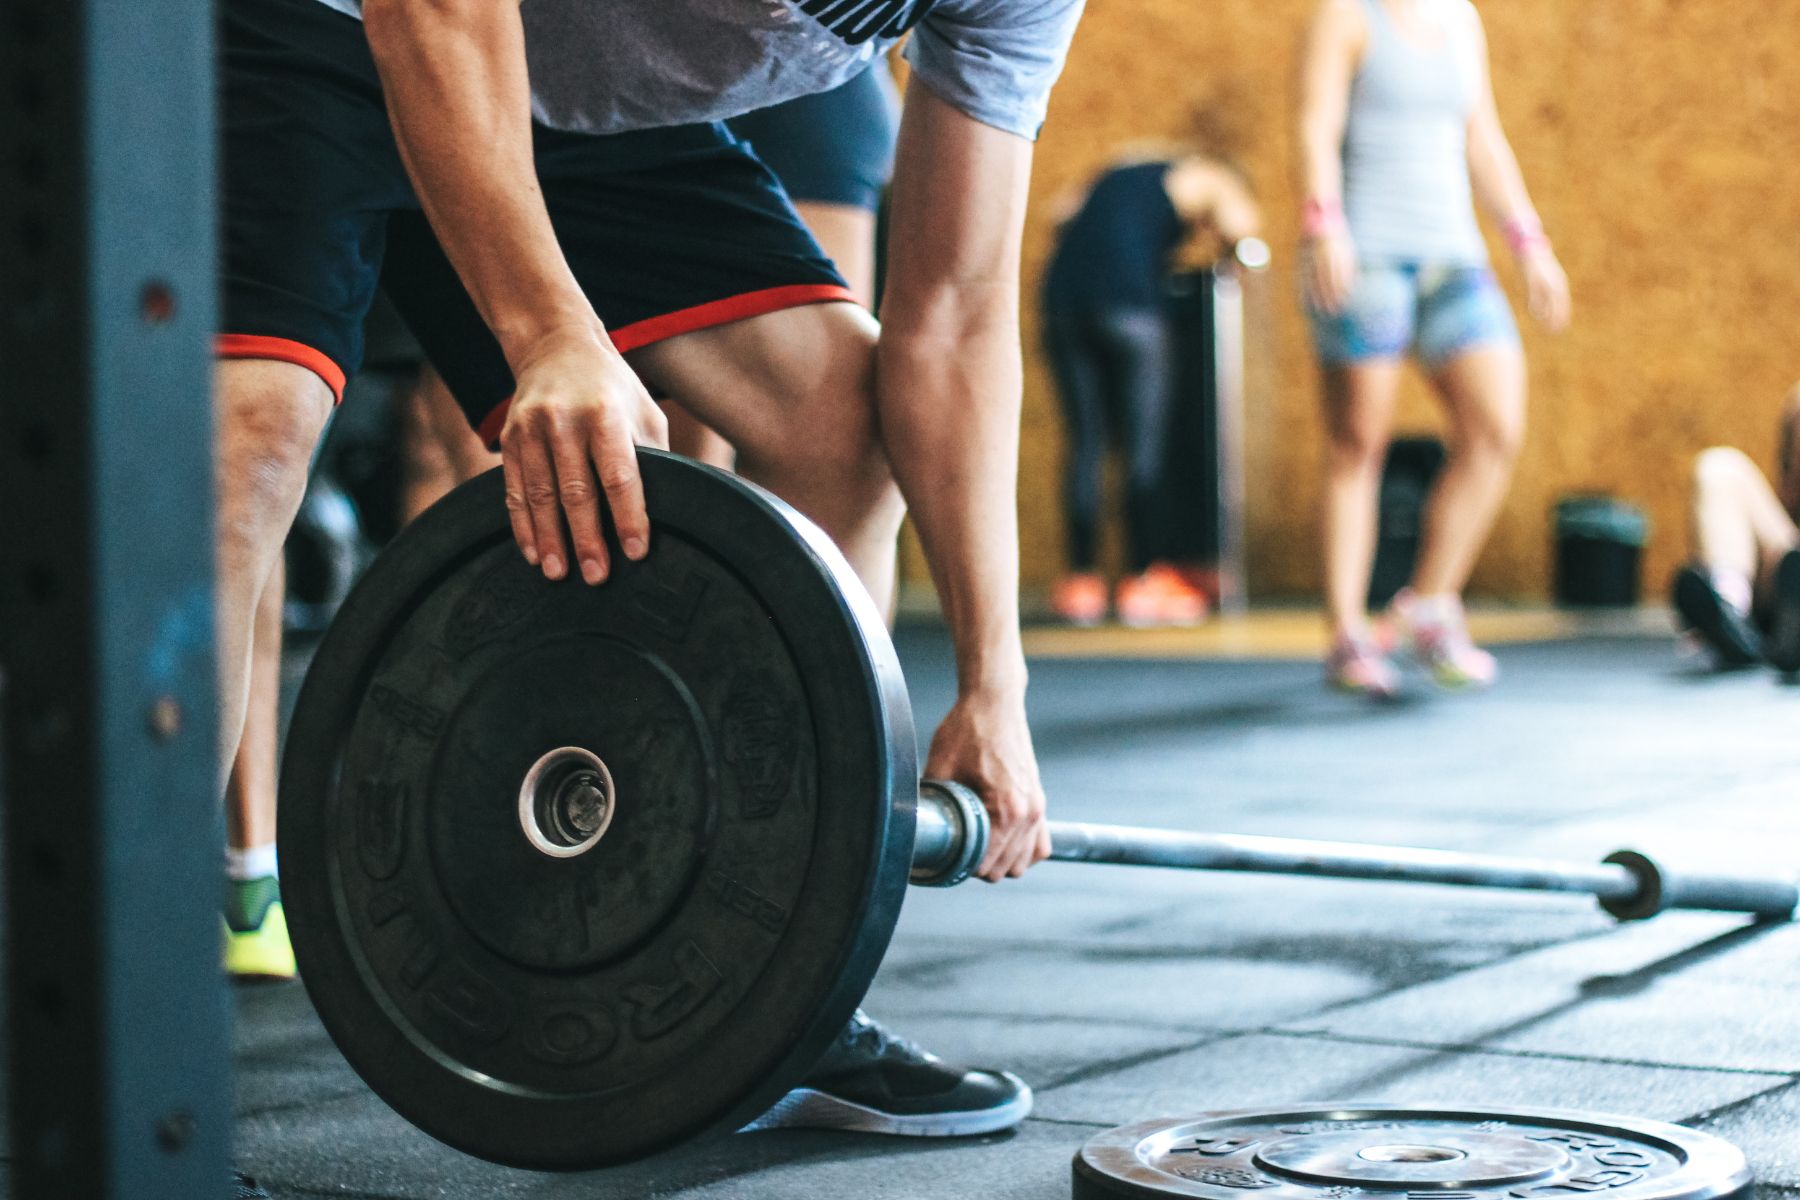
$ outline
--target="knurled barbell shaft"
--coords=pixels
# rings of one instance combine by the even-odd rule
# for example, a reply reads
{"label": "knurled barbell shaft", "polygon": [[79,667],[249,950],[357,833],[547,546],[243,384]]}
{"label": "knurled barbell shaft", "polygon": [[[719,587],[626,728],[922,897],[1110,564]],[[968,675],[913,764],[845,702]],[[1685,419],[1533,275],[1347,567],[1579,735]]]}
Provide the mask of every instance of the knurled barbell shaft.
{"label": "knurled barbell shaft", "polygon": [[[1795,880],[1675,873],[1636,851],[1620,851],[1599,864],[1293,838],[1199,833],[1053,820],[1050,824],[1053,860],[1219,871],[1261,873],[1589,894],[1618,919],[1642,919],[1672,908],[1741,912],[1771,919],[1791,920],[1800,904],[1800,889]],[[913,882],[937,887],[959,882],[978,866],[987,842],[987,815],[967,788],[929,780],[921,786]]]}

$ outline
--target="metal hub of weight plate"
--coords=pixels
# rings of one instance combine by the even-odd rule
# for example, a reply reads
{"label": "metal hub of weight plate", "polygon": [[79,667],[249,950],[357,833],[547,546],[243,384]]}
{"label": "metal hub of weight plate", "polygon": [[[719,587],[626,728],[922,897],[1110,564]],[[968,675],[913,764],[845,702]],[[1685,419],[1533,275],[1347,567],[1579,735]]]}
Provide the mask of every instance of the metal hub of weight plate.
{"label": "metal hub of weight plate", "polygon": [[1092,1138],[1074,1158],[1074,1200],[1198,1196],[1211,1200],[1535,1200],[1568,1200],[1601,1192],[1610,1200],[1749,1200],[1751,1176],[1741,1151],[1717,1137],[1665,1123],[1568,1111],[1500,1108],[1472,1111],[1426,1106],[1345,1104],[1235,1111],[1124,1126]]}
{"label": "metal hub of weight plate", "polygon": [[631,564],[613,547],[614,574],[603,586],[547,582],[512,545],[498,470],[461,488],[396,539],[350,595],[314,657],[286,743],[279,831],[286,907],[303,979],[330,1034],[368,1084],[407,1119],[456,1148],[509,1165],[572,1170],[620,1163],[748,1122],[800,1079],[848,1020],[878,966],[899,910],[910,862],[917,778],[910,710],[884,622],[827,538],[764,492],[723,473],[648,451],[640,458],[653,530],[650,556]]}

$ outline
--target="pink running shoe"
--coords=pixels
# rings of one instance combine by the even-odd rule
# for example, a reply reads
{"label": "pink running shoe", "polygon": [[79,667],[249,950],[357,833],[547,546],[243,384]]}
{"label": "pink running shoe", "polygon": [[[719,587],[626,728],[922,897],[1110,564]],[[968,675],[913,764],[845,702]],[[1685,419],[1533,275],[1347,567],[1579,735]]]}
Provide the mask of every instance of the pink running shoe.
{"label": "pink running shoe", "polygon": [[1340,635],[1334,643],[1325,663],[1327,684],[1337,690],[1364,695],[1374,699],[1387,700],[1396,698],[1400,691],[1400,674],[1371,638],[1366,634],[1358,636]]}
{"label": "pink running shoe", "polygon": [[1492,655],[1474,645],[1468,633],[1460,600],[1453,596],[1421,598],[1408,595],[1406,604],[1395,608],[1394,620],[1412,649],[1415,658],[1441,688],[1456,690],[1484,689],[1492,685],[1498,677],[1498,664]]}

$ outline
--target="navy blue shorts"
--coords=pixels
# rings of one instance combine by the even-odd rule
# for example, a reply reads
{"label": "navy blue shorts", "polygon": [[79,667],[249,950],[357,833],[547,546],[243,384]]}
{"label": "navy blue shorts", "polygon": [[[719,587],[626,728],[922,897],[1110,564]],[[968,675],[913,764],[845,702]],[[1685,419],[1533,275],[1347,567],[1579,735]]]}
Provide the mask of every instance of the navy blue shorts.
{"label": "navy blue shorts", "polygon": [[[388,294],[473,424],[489,440],[496,436],[514,385],[507,364],[433,235],[402,167],[361,23],[312,0],[225,0],[221,13],[223,294],[219,355],[292,361],[316,371],[338,394],[363,357],[363,322],[379,284]],[[625,352],[679,334],[802,304],[853,297],[801,221],[775,178],[721,123],[595,136],[535,128],[537,170],[555,232],[575,276],[618,349]]]}
{"label": "navy blue shorts", "polygon": [[868,70],[830,91],[806,96],[731,119],[729,126],[773,170],[793,200],[851,206],[875,212],[892,175],[898,119],[897,99],[891,74],[884,60],[877,60]]}

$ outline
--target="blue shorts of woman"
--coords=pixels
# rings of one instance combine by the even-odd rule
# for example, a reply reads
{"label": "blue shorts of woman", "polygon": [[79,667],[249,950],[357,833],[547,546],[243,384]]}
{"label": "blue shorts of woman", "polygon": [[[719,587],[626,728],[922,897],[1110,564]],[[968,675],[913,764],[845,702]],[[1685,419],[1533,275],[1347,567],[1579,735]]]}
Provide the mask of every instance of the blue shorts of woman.
{"label": "blue shorts of woman", "polygon": [[1519,335],[1508,301],[1486,265],[1375,261],[1361,263],[1351,294],[1339,313],[1308,312],[1315,348],[1322,364],[1339,365],[1412,355],[1429,369],[1478,347],[1519,344]]}

